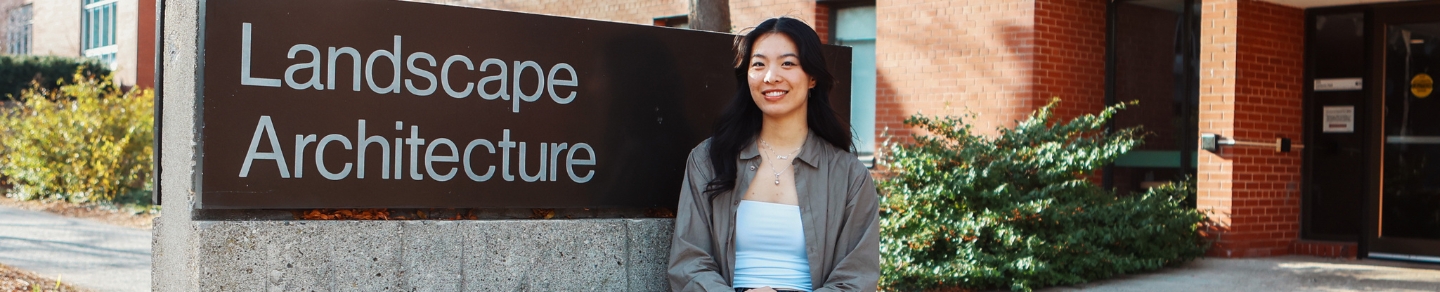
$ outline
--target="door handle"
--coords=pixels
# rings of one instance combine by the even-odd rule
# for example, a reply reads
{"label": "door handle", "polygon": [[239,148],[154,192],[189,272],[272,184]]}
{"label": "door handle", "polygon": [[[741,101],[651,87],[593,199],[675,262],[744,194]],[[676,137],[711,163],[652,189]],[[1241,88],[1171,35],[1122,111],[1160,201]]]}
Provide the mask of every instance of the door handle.
{"label": "door handle", "polygon": [[1292,144],[1290,138],[1279,137],[1273,142],[1247,141],[1235,140],[1212,133],[1202,133],[1201,138],[1201,145],[1202,149],[1212,152],[1218,153],[1220,150],[1220,146],[1247,147],[1259,147],[1272,148],[1281,153],[1289,152],[1293,149],[1303,149],[1305,145]]}

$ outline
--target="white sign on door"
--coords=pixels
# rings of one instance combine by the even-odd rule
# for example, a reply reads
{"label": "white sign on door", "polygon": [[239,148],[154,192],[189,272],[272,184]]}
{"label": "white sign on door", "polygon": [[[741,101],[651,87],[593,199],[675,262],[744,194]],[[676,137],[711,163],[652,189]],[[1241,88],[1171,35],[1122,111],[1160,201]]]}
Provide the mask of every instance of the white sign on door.
{"label": "white sign on door", "polygon": [[1363,78],[1354,77],[1356,78],[1334,78],[1314,79],[1314,90],[1318,92],[1321,91],[1343,91],[1362,90]]}
{"label": "white sign on door", "polygon": [[1323,106],[1323,124],[1322,128],[1324,133],[1354,133],[1354,106]]}

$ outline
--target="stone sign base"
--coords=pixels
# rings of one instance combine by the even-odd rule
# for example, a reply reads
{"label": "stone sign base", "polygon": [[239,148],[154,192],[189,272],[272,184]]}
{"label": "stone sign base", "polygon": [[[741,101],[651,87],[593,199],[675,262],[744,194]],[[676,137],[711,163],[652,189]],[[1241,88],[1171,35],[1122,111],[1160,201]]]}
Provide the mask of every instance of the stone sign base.
{"label": "stone sign base", "polygon": [[[580,219],[573,220],[417,221],[194,221],[194,261],[197,265],[196,285],[203,291],[666,291],[665,270],[674,219]],[[163,269],[155,269],[155,278],[161,278]]]}

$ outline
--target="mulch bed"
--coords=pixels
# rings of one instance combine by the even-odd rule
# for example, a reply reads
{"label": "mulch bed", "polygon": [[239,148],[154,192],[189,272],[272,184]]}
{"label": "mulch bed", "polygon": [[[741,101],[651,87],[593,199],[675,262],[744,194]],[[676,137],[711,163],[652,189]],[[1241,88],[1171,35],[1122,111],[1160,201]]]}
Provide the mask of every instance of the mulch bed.
{"label": "mulch bed", "polygon": [[58,292],[63,291],[88,291],[76,288],[64,283],[62,277],[58,287],[56,279],[46,278],[30,272],[13,268],[0,263],[0,291],[9,292],[32,292],[38,287],[40,291],[54,291]]}

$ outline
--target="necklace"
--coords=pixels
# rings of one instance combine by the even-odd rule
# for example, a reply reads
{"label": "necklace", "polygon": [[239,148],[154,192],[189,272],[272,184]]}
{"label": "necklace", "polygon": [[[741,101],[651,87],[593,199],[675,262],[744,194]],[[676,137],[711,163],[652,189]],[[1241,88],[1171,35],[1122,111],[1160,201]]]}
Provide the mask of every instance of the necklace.
{"label": "necklace", "polygon": [[[769,144],[762,139],[759,139],[762,150],[769,150],[770,153],[767,156],[773,155],[778,160],[775,162],[782,162],[794,157],[802,148],[798,147],[797,148],[785,155],[774,155],[775,151],[774,147]],[[783,169],[776,170],[776,166],[774,162],[770,166],[774,175],[774,183],[779,186],[780,182],[780,176],[794,166],[793,163],[786,163],[787,166]]]}

